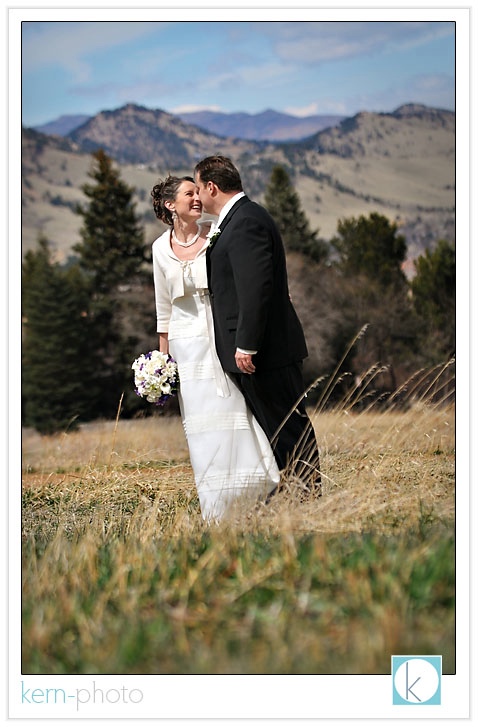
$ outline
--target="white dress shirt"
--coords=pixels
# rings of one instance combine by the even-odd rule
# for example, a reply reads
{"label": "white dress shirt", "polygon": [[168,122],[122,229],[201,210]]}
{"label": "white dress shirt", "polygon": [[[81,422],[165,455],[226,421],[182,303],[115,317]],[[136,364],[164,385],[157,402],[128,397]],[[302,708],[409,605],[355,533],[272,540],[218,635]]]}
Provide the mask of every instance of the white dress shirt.
{"label": "white dress shirt", "polygon": [[225,217],[229,211],[239,199],[245,196],[245,192],[240,192],[235,195],[224,205],[219,214],[217,222],[215,226],[216,231],[219,228],[222,221]]}

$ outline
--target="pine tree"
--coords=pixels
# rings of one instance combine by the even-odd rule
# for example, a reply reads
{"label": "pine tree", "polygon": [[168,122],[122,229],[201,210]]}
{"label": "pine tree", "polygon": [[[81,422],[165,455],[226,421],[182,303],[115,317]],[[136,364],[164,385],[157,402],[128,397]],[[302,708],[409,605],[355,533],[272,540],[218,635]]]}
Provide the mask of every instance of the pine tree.
{"label": "pine tree", "polygon": [[355,276],[362,274],[386,288],[392,284],[402,287],[406,286],[406,279],[401,267],[406,257],[407,247],[405,238],[401,235],[397,235],[397,226],[378,213],[371,213],[368,219],[363,215],[358,218],[352,218],[340,220],[337,227],[338,234],[331,240],[331,244],[338,254],[338,267],[346,276]]}
{"label": "pine tree", "polygon": [[426,345],[425,349],[429,358],[436,363],[438,359],[451,357],[455,351],[456,322],[455,318],[456,310],[456,273],[455,250],[453,246],[445,240],[440,240],[433,251],[427,250],[414,262],[416,274],[411,283],[414,309],[421,320],[423,324]]}
{"label": "pine tree", "polygon": [[[142,401],[134,393],[132,381],[131,363],[138,354],[137,345],[142,333],[132,324],[138,315],[137,304],[138,293],[146,282],[150,284],[151,272],[145,262],[149,263],[143,241],[143,230],[136,215],[132,189],[121,180],[118,170],[113,167],[113,162],[102,149],[93,154],[94,162],[89,175],[95,182],[85,184],[82,189],[89,201],[86,205],[78,207],[78,213],[83,216],[83,223],[80,233],[83,241],[73,248],[79,255],[79,264],[88,276],[90,287],[90,308],[94,324],[97,350],[102,362],[101,370],[103,394],[102,403],[104,417],[115,417],[119,401],[123,398],[123,415],[130,415],[143,407]],[[147,329],[147,318],[143,325]],[[153,303],[152,294],[148,299]]]}
{"label": "pine tree", "polygon": [[123,283],[130,283],[131,279],[140,274],[142,266],[146,259],[143,231],[136,215],[135,204],[132,200],[134,190],[122,181],[118,170],[113,167],[113,162],[101,149],[93,154],[94,162],[89,174],[94,183],[85,183],[81,189],[89,200],[89,204],[85,206],[78,205],[77,211],[83,218],[83,225],[80,232],[83,241],[74,246],[73,250],[80,255],[80,266],[92,277],[92,288],[98,293],[109,293]]}
{"label": "pine tree", "polygon": [[336,295],[336,306],[343,314],[341,334],[336,337],[338,341],[350,340],[365,326],[367,331],[358,341],[352,353],[353,360],[345,363],[360,377],[371,367],[378,365],[387,367],[387,373],[375,382],[384,389],[394,390],[398,383],[416,370],[419,360],[419,326],[409,295],[409,284],[402,270],[407,250],[405,238],[397,233],[397,226],[378,213],[373,213],[368,217],[343,219],[338,222],[337,235],[330,241],[338,256],[334,268],[338,275],[340,283]]}
{"label": "pine tree", "polygon": [[96,414],[95,403],[101,395],[96,382],[97,360],[92,346],[91,325],[88,313],[88,294],[84,279],[77,266],[64,270],[56,263],[52,263],[47,241],[41,238],[37,250],[26,253],[22,269],[22,311],[24,338],[22,350],[22,396],[24,425],[35,427],[40,433],[50,433],[70,427],[74,429],[79,422],[93,418]]}
{"label": "pine tree", "polygon": [[278,226],[287,251],[298,251],[310,257],[315,261],[319,262],[326,259],[328,254],[328,247],[325,241],[317,239],[317,232],[312,232],[298,195],[291,184],[290,179],[285,169],[280,165],[276,165],[272,170],[269,182],[265,191],[264,202],[266,207]]}

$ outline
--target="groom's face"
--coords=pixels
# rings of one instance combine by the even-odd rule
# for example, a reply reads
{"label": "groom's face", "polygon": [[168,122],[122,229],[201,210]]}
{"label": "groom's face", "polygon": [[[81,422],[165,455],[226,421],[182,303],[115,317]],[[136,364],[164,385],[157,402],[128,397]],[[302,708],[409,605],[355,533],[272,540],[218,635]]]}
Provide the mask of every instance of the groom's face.
{"label": "groom's face", "polygon": [[195,178],[198,194],[200,201],[205,212],[211,214],[215,214],[214,209],[214,199],[211,195],[211,191],[208,184],[204,184],[201,179],[198,173]]}

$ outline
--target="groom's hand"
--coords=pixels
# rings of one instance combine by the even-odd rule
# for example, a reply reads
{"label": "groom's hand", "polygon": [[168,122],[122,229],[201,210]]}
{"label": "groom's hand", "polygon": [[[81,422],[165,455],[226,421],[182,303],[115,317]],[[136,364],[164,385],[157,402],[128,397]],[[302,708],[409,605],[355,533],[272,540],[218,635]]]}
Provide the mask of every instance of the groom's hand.
{"label": "groom's hand", "polygon": [[255,366],[252,360],[252,355],[236,351],[235,356],[236,365],[242,373],[251,374],[255,372]]}

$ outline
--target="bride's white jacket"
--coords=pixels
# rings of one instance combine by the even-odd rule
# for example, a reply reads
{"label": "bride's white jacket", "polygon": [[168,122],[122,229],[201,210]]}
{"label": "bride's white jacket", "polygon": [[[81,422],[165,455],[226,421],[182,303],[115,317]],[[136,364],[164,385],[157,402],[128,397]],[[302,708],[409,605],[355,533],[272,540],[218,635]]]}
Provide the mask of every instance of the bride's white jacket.
{"label": "bride's white jacket", "polygon": [[152,246],[153,267],[157,320],[157,333],[168,333],[173,301],[184,296],[184,278],[185,274],[194,278],[197,287],[207,290],[208,286],[205,254],[199,254],[195,260],[187,261],[182,261],[178,259],[171,249],[170,238],[171,233],[170,228],[155,240]]}

